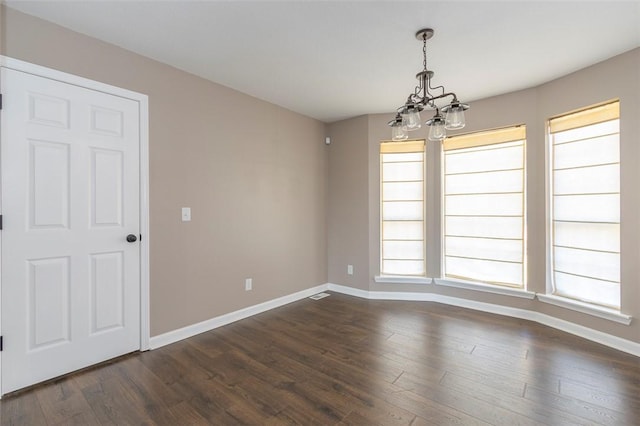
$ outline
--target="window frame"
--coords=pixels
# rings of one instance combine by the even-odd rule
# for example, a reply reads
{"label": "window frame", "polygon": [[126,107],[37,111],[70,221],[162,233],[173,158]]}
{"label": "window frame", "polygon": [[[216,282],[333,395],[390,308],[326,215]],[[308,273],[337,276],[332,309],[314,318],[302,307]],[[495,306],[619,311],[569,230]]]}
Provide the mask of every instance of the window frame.
{"label": "window frame", "polygon": [[[436,284],[465,288],[477,287],[488,291],[492,289],[499,294],[518,295],[523,295],[528,298],[532,298],[533,293],[527,291],[527,267],[528,263],[527,252],[527,146],[526,124],[521,123],[498,128],[475,131],[445,139],[441,151],[440,195],[441,207],[440,211],[441,217],[440,233],[441,237],[440,261],[441,267],[441,278],[436,280]],[[446,151],[452,151],[512,143],[521,142],[522,156],[522,181],[521,252],[521,270],[522,282],[521,286],[453,275],[447,276],[446,263],[447,256],[446,247],[447,230],[446,221],[447,214],[446,199],[447,194],[446,187]],[[448,141],[449,147],[445,148]]]}
{"label": "window frame", "polygon": [[[611,118],[605,119],[611,113],[597,111],[601,109],[606,109],[610,105],[617,110],[617,116],[612,120],[618,120],[617,136],[618,152],[618,199],[618,207],[619,215],[622,215],[622,179],[621,172],[622,164],[620,130],[620,99],[612,99],[556,115],[548,118],[545,123],[546,153],[546,169],[545,180],[546,204],[545,215],[546,237],[546,293],[537,295],[540,301],[564,307],[573,306],[572,309],[598,316],[607,318],[612,315],[619,316],[622,302],[622,269],[621,265],[622,251],[621,243],[618,248],[618,268],[620,275],[618,283],[618,305],[614,306],[580,298],[557,292],[555,278],[556,266],[555,251],[555,222],[554,199],[556,195],[554,191],[554,171],[555,165],[553,133],[584,127],[611,121]],[[566,122],[558,125],[561,130],[552,133],[552,120],[562,120]],[[582,113],[588,115],[591,110],[595,119],[588,122],[578,116]],[[619,229],[617,234],[620,240],[623,234],[621,217],[617,222]],[[583,123],[578,126],[565,123],[572,120],[571,115],[579,117],[573,119],[575,123]],[[592,221],[585,221],[585,223],[600,223]],[[625,321],[629,317],[623,317]],[[583,139],[576,142],[585,141]]]}
{"label": "window frame", "polygon": [[[426,218],[427,214],[427,202],[426,198],[427,188],[427,155],[426,151],[427,143],[425,139],[409,139],[411,140],[393,141],[384,140],[380,142],[378,158],[379,164],[379,236],[379,275],[375,279],[376,282],[394,282],[417,283],[430,283],[431,279],[426,276],[428,276],[427,265],[427,222]],[[385,200],[384,195],[384,191],[383,154],[404,153],[418,153],[416,149],[411,150],[411,146],[416,146],[421,143],[422,165],[422,174],[421,178],[422,190],[422,235],[422,268],[423,272],[421,275],[415,274],[385,273],[384,268],[384,244],[385,240],[384,227],[385,218],[383,213]],[[402,146],[408,147],[411,151],[403,151]],[[388,147],[389,152],[382,152]],[[394,150],[399,148],[399,152]]]}

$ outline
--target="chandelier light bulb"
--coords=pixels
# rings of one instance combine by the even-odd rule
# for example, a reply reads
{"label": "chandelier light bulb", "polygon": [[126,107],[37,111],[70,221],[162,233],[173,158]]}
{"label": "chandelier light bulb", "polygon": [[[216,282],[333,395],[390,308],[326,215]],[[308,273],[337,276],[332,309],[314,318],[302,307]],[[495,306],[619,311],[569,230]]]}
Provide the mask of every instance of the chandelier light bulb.
{"label": "chandelier light bulb", "polygon": [[407,130],[411,131],[419,129],[421,125],[420,113],[418,108],[413,106],[406,106],[401,112],[403,123]]}
{"label": "chandelier light bulb", "polygon": [[448,129],[462,129],[465,125],[464,111],[460,108],[451,108],[446,114],[446,122],[445,127]]}
{"label": "chandelier light bulb", "polygon": [[395,141],[400,141],[408,139],[408,135],[402,125],[395,125],[397,126],[392,126],[392,140]]}
{"label": "chandelier light bulb", "polygon": [[465,125],[465,118],[464,111],[468,109],[468,105],[464,104],[454,101],[449,105],[443,108],[443,110],[446,114],[445,119],[445,129],[462,129]]}
{"label": "chandelier light bulb", "polygon": [[387,124],[392,127],[392,141],[400,141],[408,139],[408,136],[406,126],[404,125],[402,116],[398,113],[395,118]]}
{"label": "chandelier light bulb", "polygon": [[429,130],[428,139],[431,141],[437,142],[442,141],[446,137],[445,120],[441,116],[437,115],[430,120],[425,123],[429,126]]}

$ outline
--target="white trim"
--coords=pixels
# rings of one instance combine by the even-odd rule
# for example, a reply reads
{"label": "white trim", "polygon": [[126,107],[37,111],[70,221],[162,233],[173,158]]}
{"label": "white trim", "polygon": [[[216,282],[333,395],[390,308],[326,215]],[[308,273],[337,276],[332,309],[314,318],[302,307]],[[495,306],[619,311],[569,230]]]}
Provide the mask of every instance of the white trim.
{"label": "white trim", "polygon": [[401,300],[424,301],[433,301],[433,293],[419,292],[374,291],[363,290],[341,285],[329,283],[328,286],[328,291],[336,291],[336,292],[361,298],[376,300]]}
{"label": "white trim", "polygon": [[10,69],[35,75],[58,81],[63,83],[67,83],[112,95],[134,100],[139,102],[143,99],[148,99],[147,95],[97,81],[60,71],[5,56],[0,55],[0,66]]}
{"label": "white trim", "polygon": [[547,315],[539,312],[459,298],[432,293],[386,292],[379,292],[362,290],[329,283],[327,290],[363,298],[377,300],[431,301],[470,309],[532,321],[572,334],[636,356],[640,357],[640,343],[635,342]]}
{"label": "white trim", "polygon": [[433,282],[432,278],[423,277],[405,276],[381,275],[383,276],[375,276],[373,280],[377,283],[411,284],[430,284]]}
{"label": "white trim", "polygon": [[150,306],[150,282],[149,243],[150,239],[149,222],[149,123],[148,96],[143,94],[60,71],[5,56],[0,55],[0,66],[5,68],[23,72],[61,82],[70,84],[136,101],[139,105],[140,168],[140,229],[143,239],[140,244],[140,350],[149,350],[150,323],[149,318]]}
{"label": "white trim", "polygon": [[470,290],[496,294],[522,298],[533,300],[536,295],[536,293],[514,288],[497,286],[483,283],[472,282],[460,280],[444,279],[435,278],[434,281],[436,285]]}
{"label": "white trim", "polygon": [[140,307],[140,350],[145,351],[150,349],[150,239],[150,228],[149,219],[150,215],[149,188],[149,111],[148,98],[145,94],[139,100],[139,113],[140,126],[139,130],[140,144],[140,220],[139,224],[141,237],[140,244],[140,298],[141,302]]}
{"label": "white trim", "polygon": [[542,302],[565,308],[605,319],[627,325],[631,324],[632,317],[611,309],[595,306],[590,304],[567,298],[555,295],[551,295],[537,294],[538,300]]}
{"label": "white trim", "polygon": [[370,295],[370,291],[355,288],[336,284],[328,283],[327,286],[327,290],[332,291],[336,291],[336,292],[361,298],[371,299]]}
{"label": "white trim", "polygon": [[328,289],[327,283],[318,286],[255,305],[232,312],[175,330],[151,337],[150,342],[150,348],[155,349],[217,328],[258,314],[296,301],[313,295]]}

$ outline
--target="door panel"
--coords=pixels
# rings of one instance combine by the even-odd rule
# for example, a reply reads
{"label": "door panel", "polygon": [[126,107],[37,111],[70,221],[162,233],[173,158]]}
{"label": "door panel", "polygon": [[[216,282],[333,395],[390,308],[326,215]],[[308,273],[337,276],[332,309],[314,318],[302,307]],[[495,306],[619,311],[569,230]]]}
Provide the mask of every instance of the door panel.
{"label": "door panel", "polygon": [[70,198],[69,194],[70,172],[69,144],[38,140],[29,140],[28,176],[29,180],[28,196],[29,230],[48,228],[69,228]]}
{"label": "door panel", "polygon": [[2,394],[140,349],[140,248],[138,242],[128,243],[125,236],[140,233],[139,154],[139,105],[136,101],[2,67],[3,101],[1,139],[2,208],[4,227],[2,234],[2,332],[4,339],[2,358]]}
{"label": "door panel", "polygon": [[124,285],[123,274],[124,252],[116,252],[114,253],[104,253],[91,255],[92,261],[92,284],[91,288],[92,292],[92,334],[94,334],[123,327],[124,325],[124,308],[123,303]]}
{"label": "door panel", "polygon": [[122,227],[122,220],[123,214],[122,209],[124,204],[123,171],[123,153],[120,151],[112,151],[96,149],[92,149],[92,171],[91,175],[92,181],[92,186],[91,190],[92,196],[91,212],[92,220],[91,227],[100,227],[109,226]]}
{"label": "door panel", "polygon": [[69,268],[70,264],[68,256],[59,258],[28,260],[29,270],[28,306],[29,342],[28,351],[32,352],[52,346],[69,342],[70,338],[69,321],[71,304],[69,299],[70,293],[70,279]]}

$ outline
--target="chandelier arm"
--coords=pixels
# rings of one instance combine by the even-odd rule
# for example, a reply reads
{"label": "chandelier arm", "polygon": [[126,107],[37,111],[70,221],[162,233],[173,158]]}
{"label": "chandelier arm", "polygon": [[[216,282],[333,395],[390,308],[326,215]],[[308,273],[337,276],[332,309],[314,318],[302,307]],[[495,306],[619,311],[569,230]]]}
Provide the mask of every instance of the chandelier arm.
{"label": "chandelier arm", "polygon": [[431,103],[436,100],[451,96],[453,98],[453,102],[457,102],[457,97],[454,92],[450,92],[448,93],[444,93],[440,95],[430,97],[428,101]]}
{"label": "chandelier arm", "polygon": [[421,104],[422,102],[422,98],[418,95],[414,93],[408,96],[407,100],[403,106],[404,107],[409,104]]}
{"label": "chandelier arm", "polygon": [[455,93],[451,92],[447,92],[449,93],[444,93],[440,95],[435,97],[436,98],[442,98],[450,96],[453,97],[454,100],[457,100]]}
{"label": "chandelier arm", "polygon": [[437,110],[441,109],[435,103],[436,100],[448,97],[452,97],[452,103],[458,102],[457,97],[453,92],[448,93],[444,93],[440,95],[433,96],[429,96],[426,98],[422,98],[417,102],[426,107],[430,107]]}
{"label": "chandelier arm", "polygon": [[440,89],[444,95],[445,89],[443,85],[432,87],[431,88],[430,81],[429,79],[429,89],[434,90]]}

